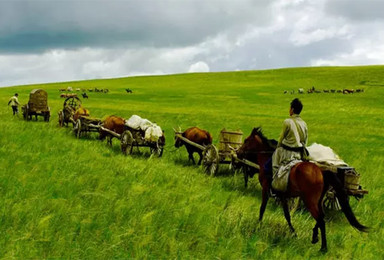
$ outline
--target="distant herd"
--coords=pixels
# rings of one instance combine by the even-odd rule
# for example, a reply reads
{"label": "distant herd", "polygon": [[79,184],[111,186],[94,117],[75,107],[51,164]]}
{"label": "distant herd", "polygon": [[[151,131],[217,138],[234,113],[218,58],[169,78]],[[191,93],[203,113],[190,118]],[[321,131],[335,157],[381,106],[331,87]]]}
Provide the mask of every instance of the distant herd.
{"label": "distant herd", "polygon": [[[76,97],[78,96],[77,93],[72,93],[75,92],[82,92],[82,97],[88,99],[89,97],[86,92],[105,93],[109,93],[109,89],[105,88],[104,89],[96,88],[87,88],[89,89],[81,88],[75,88],[68,86],[70,87],[59,89],[60,92],[72,92],[70,93],[61,93],[60,96],[62,98]],[[132,89],[127,88],[126,90],[125,88],[126,93],[132,94],[133,93]]]}
{"label": "distant herd", "polygon": [[[297,91],[298,94],[302,94],[306,93],[310,94],[315,93],[338,93],[347,94],[360,93],[364,92],[364,89],[346,89],[348,88],[341,89],[335,90],[337,89],[321,89],[323,90],[316,89],[314,86],[305,91],[304,88],[299,88]],[[283,94],[294,94],[296,93],[295,90],[284,90]]]}

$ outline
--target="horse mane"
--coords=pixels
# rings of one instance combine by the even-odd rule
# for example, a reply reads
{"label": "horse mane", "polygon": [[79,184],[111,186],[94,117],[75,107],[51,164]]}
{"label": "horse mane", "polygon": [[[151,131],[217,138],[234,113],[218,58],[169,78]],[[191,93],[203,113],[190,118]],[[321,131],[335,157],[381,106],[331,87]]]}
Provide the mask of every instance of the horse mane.
{"label": "horse mane", "polygon": [[271,148],[276,149],[277,147],[278,142],[274,139],[269,139],[263,134],[262,127],[258,126],[260,127],[255,127],[252,131],[251,135],[257,135],[261,138],[263,143],[267,145]]}

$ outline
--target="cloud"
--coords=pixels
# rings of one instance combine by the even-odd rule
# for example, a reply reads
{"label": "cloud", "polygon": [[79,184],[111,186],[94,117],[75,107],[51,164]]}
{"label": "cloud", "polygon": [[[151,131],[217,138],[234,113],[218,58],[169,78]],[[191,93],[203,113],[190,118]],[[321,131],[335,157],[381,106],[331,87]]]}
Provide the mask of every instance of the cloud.
{"label": "cloud", "polygon": [[346,18],[350,21],[358,22],[362,21],[383,20],[384,18],[383,14],[384,6],[384,2],[381,0],[371,0],[367,1],[363,0],[327,0],[325,6],[326,12],[333,16]]}
{"label": "cloud", "polygon": [[199,61],[199,62],[192,64],[189,69],[188,72],[192,73],[195,72],[209,72],[210,70],[210,69],[207,63],[203,62],[204,61]]}
{"label": "cloud", "polygon": [[256,22],[261,25],[268,22],[268,0],[255,1],[249,0],[240,0],[235,2],[227,0],[219,1],[189,0],[179,1],[173,0],[151,1],[134,0],[126,1],[98,0],[91,1],[0,1],[0,52],[11,52],[15,53],[30,52],[43,52],[50,49],[72,49],[88,47],[102,48],[123,47],[182,47],[196,44],[223,31],[241,27],[245,24]]}
{"label": "cloud", "polygon": [[[242,0],[238,1],[223,0],[217,1],[189,0],[181,1],[173,0],[151,1],[144,0],[110,1],[105,0],[87,1],[73,1],[0,1],[0,86],[46,82],[145,75],[183,73],[193,71],[225,71],[325,65],[384,64],[383,50],[379,43],[384,41],[383,31],[384,21],[376,11],[383,4],[373,0],[374,8],[361,6],[367,1],[319,0],[297,0],[291,1],[281,0],[267,1]],[[361,7],[364,15],[355,13]]]}

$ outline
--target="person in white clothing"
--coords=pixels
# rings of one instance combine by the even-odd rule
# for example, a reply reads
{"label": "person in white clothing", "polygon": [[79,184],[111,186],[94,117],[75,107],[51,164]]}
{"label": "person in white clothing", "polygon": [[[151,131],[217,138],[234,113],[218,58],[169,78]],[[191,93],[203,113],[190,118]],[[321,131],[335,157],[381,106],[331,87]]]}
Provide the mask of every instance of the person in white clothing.
{"label": "person in white clothing", "polygon": [[8,106],[11,105],[13,111],[13,115],[18,114],[18,108],[19,104],[18,97],[18,93],[17,93],[12,97],[11,98],[8,103]]}
{"label": "person in white clothing", "polygon": [[272,157],[272,166],[273,176],[274,180],[278,173],[280,168],[286,166],[291,162],[303,159],[303,154],[306,148],[307,143],[308,139],[308,133],[307,124],[301,119],[300,114],[302,110],[303,106],[299,99],[295,98],[291,103],[289,113],[290,117],[284,120],[283,124],[283,128],[279,138],[277,148],[274,153]]}

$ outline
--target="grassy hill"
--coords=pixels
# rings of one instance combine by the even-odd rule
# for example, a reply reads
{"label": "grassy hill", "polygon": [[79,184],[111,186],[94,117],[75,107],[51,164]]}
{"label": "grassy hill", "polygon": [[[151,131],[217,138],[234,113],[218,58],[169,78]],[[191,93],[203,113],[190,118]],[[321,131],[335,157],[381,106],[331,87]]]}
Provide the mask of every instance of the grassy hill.
{"label": "grassy hill", "polygon": [[[173,258],[228,259],[251,258],[308,258],[315,257],[351,259],[376,259],[384,257],[383,221],[384,213],[382,173],[384,169],[384,103],[384,66],[336,67],[302,68],[256,71],[139,77],[59,83],[0,88],[0,142],[0,258]],[[304,104],[302,116],[309,126],[309,143],[316,142],[332,147],[340,156],[361,174],[361,183],[370,193],[359,202],[352,198],[351,204],[358,219],[373,230],[368,234],[361,234],[350,226],[341,212],[328,212],[326,223],[329,251],[325,256],[318,253],[320,246],[310,244],[314,221],[306,211],[297,212],[291,217],[298,237],[291,236],[281,208],[270,200],[262,225],[257,221],[261,197],[261,189],[256,178],[251,179],[249,187],[245,189],[242,175],[232,173],[222,164],[219,175],[213,178],[204,174],[201,168],[190,164],[184,147],[178,150],[173,147],[173,127],[198,126],[211,132],[217,144],[220,129],[242,129],[246,138],[254,126],[262,126],[266,137],[277,138],[281,130],[282,122],[288,115],[290,101],[298,96]],[[84,106],[90,110],[92,116],[101,118],[113,114],[128,118],[134,113],[155,122],[165,130],[166,146],[163,157],[159,159],[150,156],[148,149],[142,148],[131,156],[123,157],[116,139],[112,148],[99,141],[94,133],[76,140],[70,128],[59,128],[57,112],[64,106],[58,90],[69,86],[76,88],[109,88],[109,93],[88,93],[89,99],[83,100]],[[27,103],[30,91],[35,88],[43,88],[48,92],[51,115],[51,122],[26,122],[20,117],[13,117],[11,109],[6,107],[9,98],[18,91],[21,104]],[[344,95],[340,93],[296,94],[298,88],[308,89],[313,86],[317,89],[364,89],[363,93]],[[295,90],[295,94],[284,94],[285,90]],[[133,94],[126,94],[125,88],[133,89]]]}

